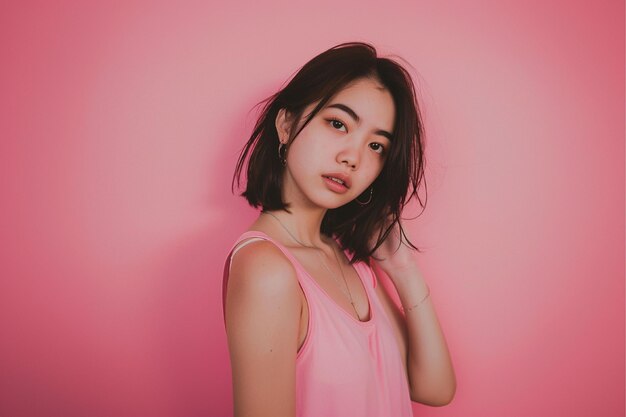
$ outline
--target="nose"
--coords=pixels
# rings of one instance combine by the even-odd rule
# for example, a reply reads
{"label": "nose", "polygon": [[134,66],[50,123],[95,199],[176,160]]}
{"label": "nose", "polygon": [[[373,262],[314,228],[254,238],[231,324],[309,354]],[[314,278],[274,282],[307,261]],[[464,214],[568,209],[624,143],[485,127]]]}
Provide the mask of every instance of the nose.
{"label": "nose", "polygon": [[346,146],[342,147],[337,156],[338,162],[343,165],[344,164],[353,170],[357,168],[359,164],[361,157],[359,148],[356,143],[346,143]]}

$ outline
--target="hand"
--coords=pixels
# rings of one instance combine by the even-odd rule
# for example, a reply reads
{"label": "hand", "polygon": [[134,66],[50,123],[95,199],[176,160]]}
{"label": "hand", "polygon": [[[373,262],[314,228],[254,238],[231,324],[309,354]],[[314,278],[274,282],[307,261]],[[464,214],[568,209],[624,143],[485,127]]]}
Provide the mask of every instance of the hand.
{"label": "hand", "polygon": [[[402,235],[399,223],[396,223],[388,235],[379,248],[377,248],[373,255],[377,263],[386,274],[391,277],[405,274],[401,273],[412,270],[417,270],[417,265],[414,256],[414,250]],[[391,222],[391,218],[389,215],[387,219],[382,225],[380,230],[385,230]],[[375,245],[377,233],[370,241],[371,248]]]}

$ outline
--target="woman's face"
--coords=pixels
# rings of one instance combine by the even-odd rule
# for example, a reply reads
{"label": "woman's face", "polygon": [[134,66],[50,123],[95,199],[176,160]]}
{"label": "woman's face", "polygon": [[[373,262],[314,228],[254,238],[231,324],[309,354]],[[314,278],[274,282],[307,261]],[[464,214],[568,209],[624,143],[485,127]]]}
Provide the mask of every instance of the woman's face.
{"label": "woman's face", "polygon": [[[390,93],[376,81],[371,79],[358,79],[339,92],[315,116],[290,144],[287,153],[287,164],[283,180],[283,198],[286,203],[311,207],[336,208],[346,204],[355,199],[365,191],[381,172],[391,145],[395,114],[393,99]],[[282,110],[277,117],[276,124],[281,142],[286,143],[289,137],[289,123]],[[317,104],[313,103],[304,110],[298,128]]]}

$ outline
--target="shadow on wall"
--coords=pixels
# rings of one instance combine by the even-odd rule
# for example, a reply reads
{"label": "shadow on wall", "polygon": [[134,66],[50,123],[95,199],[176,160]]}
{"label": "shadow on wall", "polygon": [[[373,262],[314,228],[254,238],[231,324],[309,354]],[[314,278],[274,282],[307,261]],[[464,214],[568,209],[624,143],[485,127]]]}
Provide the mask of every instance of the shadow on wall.
{"label": "shadow on wall", "polygon": [[[155,363],[160,373],[159,378],[164,385],[162,391],[171,406],[171,413],[178,415],[230,415],[232,411],[232,384],[222,306],[222,278],[224,262],[230,246],[241,232],[246,221],[252,222],[256,213],[240,203],[222,209],[237,222],[219,222],[184,241],[176,242],[165,253],[162,264],[154,266],[158,271],[154,278],[154,291],[155,315],[151,324],[153,338],[152,342],[157,356]],[[161,402],[164,396],[159,396]]]}

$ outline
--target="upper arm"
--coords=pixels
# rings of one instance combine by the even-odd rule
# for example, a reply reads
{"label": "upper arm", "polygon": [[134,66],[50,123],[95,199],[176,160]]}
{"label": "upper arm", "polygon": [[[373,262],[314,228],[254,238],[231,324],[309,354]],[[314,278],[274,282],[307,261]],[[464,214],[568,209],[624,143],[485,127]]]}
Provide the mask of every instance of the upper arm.
{"label": "upper arm", "polygon": [[266,241],[249,244],[239,250],[233,258],[229,276],[226,299],[225,322],[232,369],[235,416],[295,416],[295,367],[301,306],[298,283],[293,266],[276,246]]}

